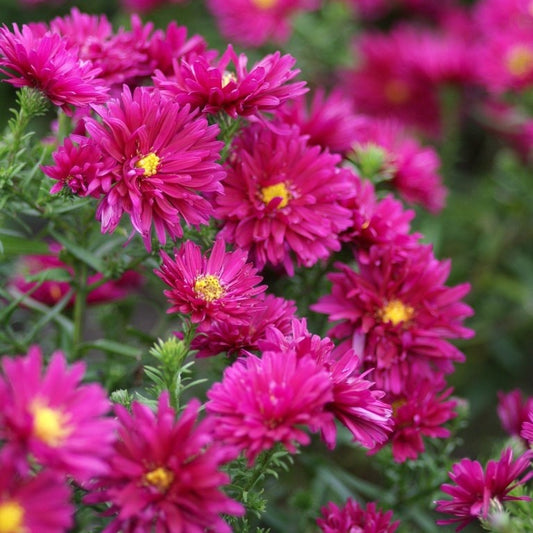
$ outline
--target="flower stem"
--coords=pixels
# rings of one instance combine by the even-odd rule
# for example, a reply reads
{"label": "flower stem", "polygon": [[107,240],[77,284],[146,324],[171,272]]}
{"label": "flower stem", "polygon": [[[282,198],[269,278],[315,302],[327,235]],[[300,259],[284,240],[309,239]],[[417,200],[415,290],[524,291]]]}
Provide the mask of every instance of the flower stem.
{"label": "flower stem", "polygon": [[81,261],[77,270],[76,271],[76,293],[74,306],[73,321],[74,326],[73,329],[72,341],[73,345],[72,351],[74,359],[77,359],[80,345],[83,339],[83,330],[87,297],[88,266]]}

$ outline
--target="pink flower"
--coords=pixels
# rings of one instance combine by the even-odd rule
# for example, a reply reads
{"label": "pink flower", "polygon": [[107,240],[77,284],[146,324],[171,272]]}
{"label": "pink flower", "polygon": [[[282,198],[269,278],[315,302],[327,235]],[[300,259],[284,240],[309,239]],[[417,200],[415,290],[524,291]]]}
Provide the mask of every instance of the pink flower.
{"label": "pink flower", "polygon": [[294,351],[286,352],[266,352],[261,359],[251,354],[247,357],[238,360],[225,370],[222,381],[213,385],[207,394],[209,399],[205,409],[216,419],[215,433],[217,437],[229,445],[235,446],[244,453],[251,465],[262,451],[271,449],[276,443],[281,443],[290,453],[296,453],[296,444],[307,445],[311,439],[305,430],[318,431],[331,415],[325,411],[325,406],[332,398],[331,384],[327,372],[310,357],[299,358]]}
{"label": "pink flower", "polygon": [[102,387],[97,384],[81,384],[85,368],[83,363],[76,363],[68,367],[64,356],[60,351],[53,354],[47,369],[43,369],[41,350],[34,345],[25,357],[7,358],[2,359],[3,376],[0,380],[0,389],[5,390],[0,395],[6,399],[0,417],[1,439],[7,442],[6,447],[23,465],[28,453],[41,465],[70,476],[80,483],[94,476],[107,472],[108,466],[106,461],[112,450],[116,424],[113,419],[105,417],[111,406]]}
{"label": "pink flower", "polygon": [[170,406],[167,392],[160,396],[156,413],[146,406],[137,402],[133,402],[131,414],[121,406],[114,407],[120,423],[118,440],[111,458],[109,474],[96,480],[85,499],[90,504],[104,502],[110,506],[103,514],[114,517],[104,533],[133,533],[143,531],[180,531],[194,533],[207,530],[228,533],[232,531],[219,514],[240,515],[244,512],[242,506],[225,495],[221,488],[230,481],[228,475],[220,471],[220,467],[232,458],[227,449],[217,444],[214,438],[212,421],[205,419],[197,424],[199,403],[196,399],[190,402],[177,420],[175,411]]}
{"label": "pink flower", "polygon": [[531,446],[533,442],[533,410],[530,410],[526,420],[524,420],[520,434],[521,438],[528,442],[529,446]]}
{"label": "pink flower", "polygon": [[120,4],[127,10],[129,11],[142,13],[151,11],[162,5],[168,4],[172,4],[183,3],[184,0],[120,0]]}
{"label": "pink flower", "polygon": [[209,257],[202,255],[200,247],[191,241],[186,241],[175,254],[173,261],[164,251],[161,252],[162,262],[160,269],[154,272],[172,289],[163,291],[172,305],[168,312],[178,312],[190,315],[192,322],[208,324],[212,321],[230,321],[234,324],[247,324],[255,306],[261,307],[261,300],[256,297],[267,289],[265,285],[258,285],[262,279],[251,263],[247,263],[247,254],[241,250],[226,253],[224,240],[220,237],[215,243]]}
{"label": "pink flower", "polygon": [[331,337],[343,340],[343,346],[352,347],[362,359],[364,369],[375,368],[374,378],[379,389],[398,394],[404,391],[406,380],[410,375],[433,376],[434,372],[451,372],[453,361],[464,361],[464,355],[445,339],[471,337],[474,333],[462,325],[463,320],[472,314],[472,309],[460,300],[469,291],[469,283],[450,287],[444,285],[450,271],[451,261],[438,261],[433,255],[431,246],[419,244],[403,248],[390,245],[375,245],[370,249],[367,260],[359,263],[359,271],[355,272],[351,266],[341,263],[335,265],[340,272],[331,273],[328,277],[332,283],[331,294],[322,297],[311,309],[327,314],[331,322],[339,322],[328,333]]}
{"label": "pink flower", "polygon": [[519,389],[515,389],[507,393],[498,391],[498,400],[497,413],[503,428],[510,436],[520,436],[522,429],[524,423],[529,421],[529,414],[533,409],[533,397],[523,397],[523,392]]}
{"label": "pink flower", "polygon": [[267,264],[273,266],[283,266],[290,276],[294,273],[293,260],[299,266],[309,267],[322,259],[327,259],[332,251],[338,251],[340,247],[338,234],[350,225],[349,211],[340,205],[340,201],[349,197],[354,193],[348,177],[351,171],[337,167],[341,157],[321,150],[318,146],[308,146],[306,140],[295,127],[284,134],[275,133],[269,129],[257,124],[242,131],[241,135],[234,141],[231,155],[227,163],[227,177],[224,182],[225,194],[216,198],[217,207],[216,214],[224,223],[221,233],[228,241],[249,252],[257,267],[261,269]]}
{"label": "pink flower", "polygon": [[295,14],[302,11],[315,9],[318,5],[318,0],[209,0],[207,4],[210,11],[215,16],[222,35],[227,39],[245,46],[258,47],[269,40],[283,42],[288,39],[290,32],[290,18]]}
{"label": "pink flower", "polygon": [[[498,461],[490,460],[484,470],[480,463],[466,458],[455,464],[449,476],[455,485],[445,483],[441,487],[442,491],[453,498],[449,500],[436,500],[437,511],[453,515],[453,518],[437,521],[438,525],[459,524],[455,531],[459,531],[478,518],[487,518],[492,499],[501,504],[506,501],[519,500],[532,500],[527,496],[514,496],[510,494],[513,489],[529,480],[533,474],[530,468],[533,451],[529,450],[513,462],[513,451],[508,447],[502,453]],[[517,479],[525,470],[530,470],[521,479]]]}
{"label": "pink flower", "polygon": [[366,507],[362,507],[358,502],[349,497],[344,507],[340,507],[331,502],[326,506],[321,509],[322,515],[317,521],[317,524],[321,529],[323,533],[346,533],[350,532],[367,533],[394,533],[400,524],[399,520],[391,523],[393,511],[383,511],[378,508],[374,502],[367,503]]}
{"label": "pink flower", "polygon": [[70,113],[70,105],[79,107],[106,101],[108,90],[97,76],[100,71],[90,62],[81,60],[74,50],[68,48],[66,41],[60,36],[52,32],[40,33],[35,27],[23,25],[21,31],[17,24],[13,24],[13,33],[4,25],[0,30],[0,67],[0,71],[9,76],[6,81],[16,87],[32,87],[41,91],[53,104],[62,108],[65,112]]}
{"label": "pink flower", "polygon": [[222,143],[216,140],[217,126],[209,126],[206,120],[195,116],[187,106],[183,107],[146,87],[137,87],[133,93],[125,86],[120,98],[116,100],[110,100],[106,107],[98,107],[97,111],[102,120],[88,119],[86,127],[94,142],[98,143],[102,152],[115,162],[111,171],[112,187],[99,204],[97,214],[104,232],[113,231],[117,226],[123,213],[129,213],[134,229],[142,235],[146,248],[151,249],[151,229],[153,225],[159,243],[166,243],[166,232],[173,238],[182,236],[182,219],[189,225],[206,224],[212,211],[211,205],[201,194],[222,191],[220,180],[223,176],[223,171],[217,161]]}
{"label": "pink flower", "polygon": [[269,294],[265,296],[258,295],[256,305],[248,310],[248,320],[242,324],[236,324],[231,321],[219,320],[208,323],[204,322],[200,323],[197,335],[191,345],[192,349],[198,350],[196,357],[208,357],[224,352],[229,356],[237,356],[242,355],[244,351],[257,350],[259,343],[264,337],[268,328],[273,327],[285,334],[290,333],[291,321],[296,311],[295,302]]}
{"label": "pink flower", "polygon": [[161,92],[182,104],[189,104],[194,108],[200,108],[203,112],[213,114],[223,111],[232,117],[257,115],[261,112],[274,110],[289,99],[304,94],[307,90],[304,81],[289,83],[300,71],[292,68],[297,61],[288,54],[282,56],[279,52],[267,55],[248,70],[247,65],[248,60],[245,54],[237,55],[230,44],[218,61],[204,55],[197,55],[188,60],[174,63],[174,76],[168,77],[158,71],[154,77],[154,82]]}
{"label": "pink flower", "polygon": [[71,530],[73,523],[74,508],[70,502],[70,491],[66,482],[60,475],[49,470],[43,470],[31,476],[23,475],[17,471],[7,454],[0,452],[0,470],[2,474],[0,478],[0,531],[8,533],[25,532],[54,533],[63,533]]}

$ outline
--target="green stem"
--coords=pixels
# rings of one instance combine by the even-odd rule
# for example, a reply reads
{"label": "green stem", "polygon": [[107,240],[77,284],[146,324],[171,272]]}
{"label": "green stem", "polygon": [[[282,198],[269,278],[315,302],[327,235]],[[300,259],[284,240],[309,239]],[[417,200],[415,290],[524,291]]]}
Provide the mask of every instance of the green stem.
{"label": "green stem", "polygon": [[84,263],[78,263],[79,267],[76,271],[76,294],[74,307],[73,320],[74,325],[72,338],[73,348],[72,347],[73,358],[77,359],[79,355],[79,350],[83,337],[83,329],[87,299],[87,294],[88,266]]}

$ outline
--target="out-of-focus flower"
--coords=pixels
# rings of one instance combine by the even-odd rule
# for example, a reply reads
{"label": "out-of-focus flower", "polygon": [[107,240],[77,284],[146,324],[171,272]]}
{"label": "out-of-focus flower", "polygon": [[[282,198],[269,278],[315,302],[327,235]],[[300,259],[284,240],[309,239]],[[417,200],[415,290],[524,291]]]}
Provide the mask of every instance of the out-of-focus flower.
{"label": "out-of-focus flower", "polygon": [[247,253],[241,249],[226,253],[224,239],[217,238],[209,256],[203,256],[200,247],[191,241],[187,241],[175,252],[174,259],[162,252],[162,266],[154,272],[172,289],[163,291],[172,306],[168,311],[189,314],[192,322],[206,325],[212,321],[229,321],[234,324],[248,324],[254,307],[263,308],[261,299],[256,297],[265,291],[266,285],[258,285],[262,279],[252,264],[247,262]]}
{"label": "out-of-focus flower", "polygon": [[98,77],[100,70],[89,61],[81,60],[73,49],[69,48],[66,41],[60,35],[48,31],[43,34],[33,26],[25,25],[21,29],[14,23],[12,32],[4,25],[0,31],[0,71],[9,76],[5,81],[17,87],[31,87],[39,90],[55,105],[60,107],[67,113],[71,112],[70,106],[81,107],[106,101],[108,97],[108,89]]}
{"label": "out-of-focus flower", "polygon": [[175,4],[182,3],[187,0],[120,0],[120,4],[127,10],[132,12],[136,12],[143,13],[151,11],[157,8],[162,5],[169,4]]}
{"label": "out-of-focus flower", "polygon": [[266,265],[283,266],[290,276],[294,273],[293,260],[299,266],[310,267],[319,260],[328,258],[331,252],[340,250],[339,233],[350,225],[350,212],[339,202],[355,193],[348,177],[349,170],[337,167],[341,157],[323,150],[318,146],[308,146],[306,137],[301,135],[295,127],[283,134],[274,133],[271,129],[256,124],[243,130],[232,145],[232,154],[226,165],[227,177],[224,181],[225,194],[216,198],[216,216],[224,222],[221,233],[228,241],[247,251],[260,270]]}
{"label": "out-of-focus flower", "polygon": [[261,112],[274,110],[288,100],[304,94],[307,90],[304,81],[288,83],[301,71],[292,68],[297,61],[288,54],[282,56],[279,52],[267,55],[248,70],[247,65],[248,60],[245,54],[237,55],[230,44],[218,61],[203,55],[194,56],[188,61],[174,62],[174,76],[166,76],[159,71],[154,77],[154,83],[162,92],[181,104],[189,104],[194,108],[198,108],[207,113],[214,114],[223,111],[232,117],[257,115]]}
{"label": "out-of-focus flower", "polygon": [[533,410],[530,410],[528,414],[527,419],[523,422],[522,427],[522,431],[521,429],[520,435],[524,440],[528,442],[530,446],[533,444]]}
{"label": "out-of-focus flower", "polygon": [[525,397],[520,389],[515,389],[507,393],[500,391],[498,393],[498,398],[497,413],[503,428],[510,436],[520,436],[524,422],[529,421],[529,414],[533,409],[533,397]]}
{"label": "out-of-focus flower", "polygon": [[[435,502],[437,506],[436,510],[453,516],[453,518],[437,521],[438,525],[459,524],[455,531],[459,531],[478,518],[487,518],[491,501],[494,500],[502,504],[506,501],[519,500],[532,500],[527,496],[516,496],[510,495],[513,489],[529,480],[533,475],[531,468],[531,459],[533,455],[533,451],[529,450],[513,461],[513,453],[511,448],[504,449],[499,460],[489,460],[484,470],[480,463],[466,458],[455,464],[449,474],[450,479],[454,482],[454,485],[446,483],[441,486],[441,491],[451,496],[452,500],[439,500]],[[519,477],[525,470],[529,470],[520,480]]]}
{"label": "out-of-focus flower", "polygon": [[217,160],[223,144],[215,139],[219,128],[215,125],[209,126],[204,118],[197,117],[195,113],[146,87],[137,87],[133,93],[125,86],[120,98],[110,100],[107,105],[96,108],[101,120],[87,119],[87,129],[94,142],[98,143],[102,152],[113,160],[114,166],[111,171],[112,185],[99,204],[97,214],[104,232],[113,231],[117,226],[124,212],[129,214],[134,228],[142,237],[146,247],[151,250],[151,238],[152,226],[160,243],[165,244],[167,232],[172,238],[183,236],[182,221],[194,226],[206,224],[212,211],[212,205],[202,194],[222,191],[220,181],[224,174]]}
{"label": "out-of-focus flower", "polygon": [[349,532],[368,533],[394,533],[399,526],[399,521],[391,522],[393,515],[392,511],[383,511],[377,507],[374,502],[370,502],[364,507],[350,497],[342,508],[331,502],[326,506],[321,509],[322,516],[316,521],[323,533],[345,533]]}
{"label": "out-of-focus flower", "polygon": [[105,533],[152,531],[177,531],[198,532],[207,530],[228,533],[232,530],[219,515],[242,515],[243,507],[225,495],[221,489],[229,480],[229,476],[220,471],[221,466],[233,458],[233,452],[218,444],[214,439],[212,421],[205,419],[198,423],[199,402],[195,400],[190,402],[177,420],[175,411],[170,407],[168,393],[164,392],[160,397],[156,413],[138,402],[133,403],[131,413],[120,405],[115,407],[119,422],[119,439],[110,460],[110,470],[108,475],[96,479],[85,499],[90,504],[104,502],[110,506],[103,514],[114,518],[104,530]]}
{"label": "out-of-focus flower", "polygon": [[29,455],[40,465],[69,476],[80,482],[87,481],[93,476],[105,473],[108,469],[107,459],[111,453],[115,436],[116,422],[111,418],[105,416],[110,409],[111,405],[102,387],[97,384],[81,384],[86,366],[80,362],[68,367],[64,356],[61,352],[54,352],[47,368],[43,369],[41,349],[34,345],[25,357],[2,358],[3,375],[0,379],[1,396],[5,399],[0,416],[0,439],[6,442],[5,446],[22,466]]}

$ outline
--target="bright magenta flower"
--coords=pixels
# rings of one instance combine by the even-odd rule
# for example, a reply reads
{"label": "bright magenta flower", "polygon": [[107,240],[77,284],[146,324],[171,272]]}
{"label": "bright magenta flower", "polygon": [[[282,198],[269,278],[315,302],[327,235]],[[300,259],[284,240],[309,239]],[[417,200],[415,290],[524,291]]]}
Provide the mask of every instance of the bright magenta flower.
{"label": "bright magenta flower", "polygon": [[320,3],[316,0],[209,0],[207,6],[216,18],[221,32],[226,39],[247,46],[260,46],[269,40],[283,42],[288,39],[290,32],[290,18],[295,14],[302,11],[315,9]]}
{"label": "bright magenta flower", "polygon": [[251,354],[238,360],[225,370],[222,381],[214,384],[207,393],[209,400],[205,408],[216,420],[215,431],[217,438],[231,446],[235,446],[244,453],[251,465],[262,451],[271,449],[276,443],[281,443],[290,453],[296,453],[296,444],[307,445],[311,439],[305,430],[318,431],[331,416],[325,409],[326,404],[332,400],[332,389],[328,373],[310,357],[299,358],[294,351],[280,352],[265,352],[261,359]]}
{"label": "bright magenta flower", "polygon": [[55,105],[60,107],[67,113],[71,112],[70,106],[81,107],[91,104],[107,101],[107,88],[98,77],[100,70],[90,62],[81,60],[75,51],[69,48],[66,42],[61,36],[51,32],[42,33],[32,26],[23,25],[21,31],[17,24],[13,24],[13,33],[4,25],[0,30],[0,67],[0,71],[9,76],[5,81],[17,87],[27,86],[38,89]]}
{"label": "bright magenta flower", "polygon": [[114,518],[105,529],[104,533],[130,533],[154,531],[180,531],[188,533],[198,533],[209,530],[224,533],[232,531],[219,514],[241,515],[244,511],[242,506],[225,495],[221,488],[230,481],[228,475],[220,471],[221,466],[233,457],[233,452],[228,453],[228,449],[216,443],[213,434],[213,423],[207,418],[198,423],[199,402],[195,400],[190,402],[177,420],[175,411],[170,407],[168,393],[163,393],[160,397],[156,414],[145,405],[134,402],[131,413],[120,405],[115,407],[120,424],[119,435],[114,454],[110,460],[111,469],[108,475],[97,479],[85,501],[90,504],[104,502],[111,506],[104,514]]}
{"label": "bright magenta flower", "polygon": [[366,507],[362,507],[359,503],[351,498],[349,498],[343,508],[331,502],[326,506],[321,509],[322,515],[317,521],[317,524],[321,529],[323,533],[346,533],[350,532],[359,533],[394,533],[398,527],[400,523],[399,521],[391,522],[393,513],[390,510],[385,512],[379,509],[374,502],[367,503]]}
{"label": "bright magenta flower", "polygon": [[97,107],[97,111],[102,120],[88,119],[86,127],[94,142],[98,143],[102,152],[115,162],[111,172],[112,186],[98,205],[97,214],[104,232],[113,231],[117,226],[124,212],[129,214],[134,228],[142,237],[147,248],[151,249],[151,230],[153,225],[159,243],[165,244],[167,232],[172,238],[183,236],[182,219],[189,225],[196,226],[207,223],[212,210],[211,204],[202,195],[206,193],[221,192],[220,180],[224,174],[217,161],[222,143],[216,140],[218,129],[216,125],[209,126],[204,118],[199,118],[186,107],[182,107],[147,87],[137,87],[133,93],[125,86],[120,98],[110,100],[106,106]]}
{"label": "bright magenta flower", "polygon": [[248,324],[254,306],[262,307],[262,301],[256,297],[265,291],[266,285],[258,285],[262,279],[252,264],[247,262],[247,254],[241,250],[226,253],[224,239],[218,238],[215,243],[209,256],[203,256],[200,247],[191,241],[186,241],[175,253],[173,260],[165,252],[161,252],[162,262],[160,269],[154,272],[172,289],[163,291],[172,305],[168,312],[178,312],[190,315],[192,323],[206,323],[213,321],[229,321],[235,324]]}
{"label": "bright magenta flower", "polygon": [[503,428],[510,436],[520,436],[524,423],[529,421],[529,414],[533,409],[533,397],[525,397],[520,389],[515,389],[507,393],[498,391],[498,398],[497,413]]}
{"label": "bright magenta flower", "polygon": [[523,422],[522,427],[520,434],[520,437],[529,443],[530,447],[533,443],[533,410],[530,410],[528,414],[527,419]]}
{"label": "bright magenta flower", "polygon": [[444,285],[451,267],[450,261],[438,261],[433,255],[431,246],[419,244],[415,246],[397,247],[390,245],[376,245],[371,248],[365,261],[359,263],[359,272],[355,272],[351,266],[341,263],[335,265],[341,271],[332,273],[328,277],[332,283],[331,294],[322,297],[311,309],[327,314],[331,322],[340,322],[327,333],[333,337],[344,341],[343,346],[350,347],[362,357],[363,369],[375,368],[374,378],[378,387],[388,392],[399,394],[404,390],[406,379],[411,375],[433,376],[434,372],[449,372],[453,370],[452,362],[464,360],[464,355],[445,339],[471,337],[474,333],[462,324],[463,320],[472,314],[472,309],[460,300],[466,295],[470,287],[467,283],[451,287]]}
{"label": "bright magenta flower", "polygon": [[188,104],[207,113],[214,114],[223,111],[232,117],[257,115],[261,112],[275,110],[287,100],[304,94],[307,90],[304,81],[288,83],[301,71],[293,68],[297,60],[287,54],[282,56],[279,52],[267,55],[248,70],[247,65],[248,60],[245,54],[237,55],[230,44],[218,61],[205,55],[198,55],[174,64],[174,76],[167,77],[161,73],[155,73],[154,82],[161,92],[182,104]]}
{"label": "bright magenta flower", "polygon": [[[532,500],[527,496],[514,496],[510,494],[514,488],[528,481],[533,475],[531,468],[531,459],[533,455],[533,451],[529,450],[513,461],[513,451],[508,447],[502,453],[498,461],[490,460],[484,469],[480,463],[466,458],[455,464],[449,476],[455,485],[446,483],[441,486],[441,491],[451,496],[451,500],[436,500],[437,511],[453,515],[453,518],[437,521],[438,525],[459,524],[455,531],[459,531],[475,520],[487,517],[492,499],[501,504],[506,501],[519,500]],[[519,477],[525,470],[529,470],[520,480]]]}
{"label": "bright magenta flower", "polygon": [[34,345],[25,357],[2,358],[3,375],[0,379],[1,394],[5,399],[0,416],[0,440],[5,440],[7,449],[23,463],[29,453],[39,465],[73,477],[77,482],[84,482],[93,476],[108,472],[107,459],[111,452],[115,436],[116,421],[105,416],[110,409],[111,405],[102,387],[97,384],[81,384],[85,368],[83,363],[76,363],[68,367],[62,352],[54,352],[47,368],[43,369],[42,355],[40,349]]}
{"label": "bright magenta flower", "polygon": [[74,509],[70,501],[71,493],[63,476],[49,470],[43,470],[32,476],[26,476],[17,471],[7,454],[0,453],[0,532],[5,533],[32,532],[39,533],[63,533],[71,530],[73,523]]}
{"label": "bright magenta flower", "polygon": [[324,151],[318,146],[308,146],[306,137],[300,135],[296,127],[283,134],[275,133],[268,128],[256,124],[245,129],[233,143],[232,154],[227,163],[227,177],[224,182],[225,194],[216,198],[217,205],[216,214],[224,223],[221,233],[228,241],[249,252],[259,270],[267,264],[273,266],[283,266],[291,276],[294,272],[293,260],[299,266],[310,267],[321,259],[327,259],[332,252],[340,249],[339,233],[350,225],[350,212],[339,204],[342,199],[349,198],[354,192],[347,169],[339,168],[340,156]]}

